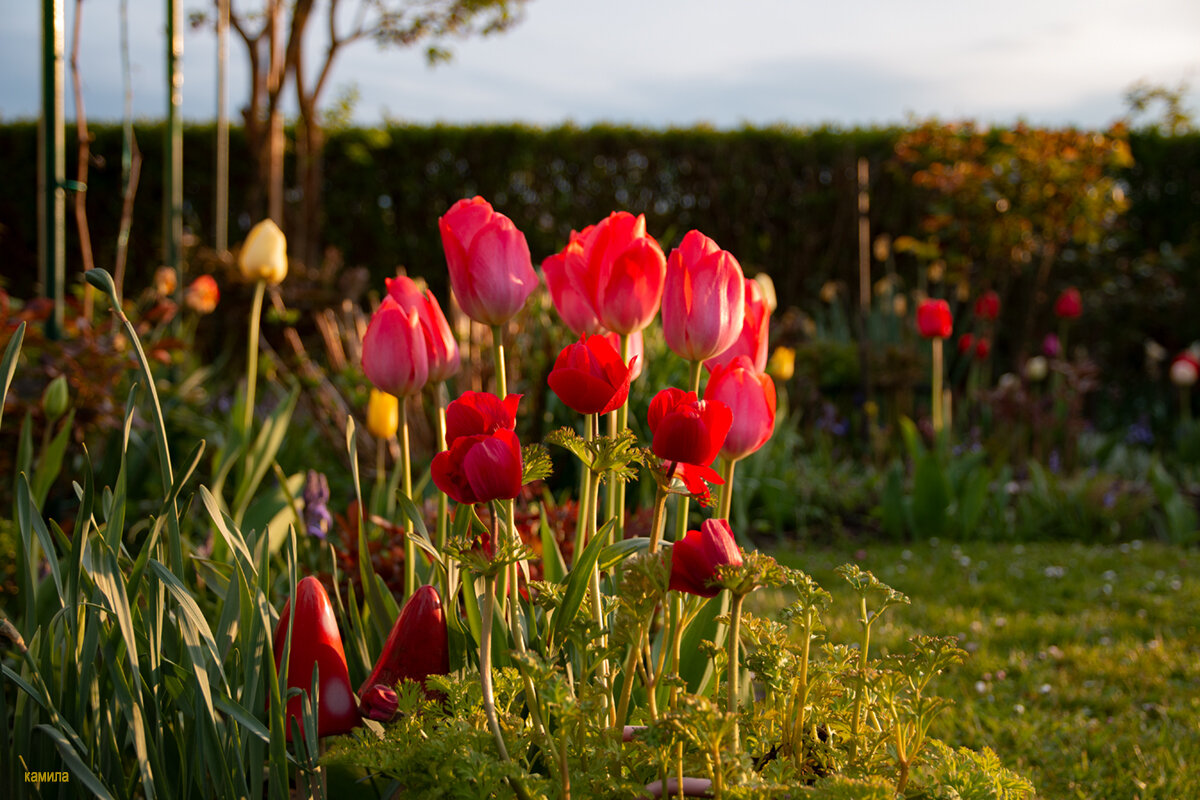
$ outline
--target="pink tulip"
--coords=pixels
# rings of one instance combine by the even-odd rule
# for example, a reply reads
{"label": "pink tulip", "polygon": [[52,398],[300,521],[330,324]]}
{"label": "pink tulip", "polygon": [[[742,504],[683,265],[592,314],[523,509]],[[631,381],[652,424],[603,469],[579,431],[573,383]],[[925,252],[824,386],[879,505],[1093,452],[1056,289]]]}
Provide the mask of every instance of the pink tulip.
{"label": "pink tulip", "polygon": [[401,398],[419,393],[428,379],[428,357],[424,334],[418,312],[414,309],[406,312],[389,294],[373,314],[363,340],[362,366],[366,375],[378,389]]}
{"label": "pink tulip", "polygon": [[604,329],[588,296],[584,278],[587,268],[586,252],[580,234],[573,232],[570,241],[564,250],[545,259],[542,266],[543,275],[553,303],[560,317],[569,329],[578,336],[601,334]]}
{"label": "pink tulip", "polygon": [[706,597],[715,597],[720,589],[713,583],[719,567],[729,565],[742,565],[743,559],[728,522],[723,519],[708,519],[703,522],[700,530],[689,530],[683,539],[675,542],[672,549],[669,589]]}
{"label": "pink tulip", "polygon": [[765,371],[768,358],[769,325],[770,309],[760,284],[752,279],[745,279],[745,300],[743,324],[739,336],[728,349],[705,362],[705,367],[711,372],[718,366],[729,364],[740,355],[750,356],[756,371],[761,372]]}
{"label": "pink tulip", "polygon": [[495,212],[487,201],[479,197],[457,201],[438,221],[447,261],[452,288],[464,312],[474,320],[487,325],[500,325],[507,321],[519,311],[538,283],[525,237],[505,215]]}
{"label": "pink tulip", "polygon": [[[636,380],[642,374],[644,362],[644,346],[643,335],[641,331],[637,331],[628,336],[627,358],[630,364],[630,381]],[[620,335],[611,332],[603,335],[618,353],[620,352]]]}
{"label": "pink tulip", "polygon": [[633,216],[627,212],[614,212],[606,219],[576,235],[587,267],[582,274],[583,289],[602,326],[609,331],[627,335],[643,330],[657,314],[661,300],[666,267],[663,253],[656,240],[646,232],[644,215]]}
{"label": "pink tulip", "polygon": [[741,332],[744,318],[745,282],[740,265],[730,253],[721,249],[714,241],[698,231],[693,230],[687,234],[668,259],[662,306],[663,339],[674,352],[689,361],[703,361],[724,352],[736,341]]}
{"label": "pink tulip", "polygon": [[394,279],[384,279],[388,293],[406,313],[415,309],[420,319],[427,349],[428,379],[429,383],[441,383],[456,374],[460,368],[460,356],[457,342],[435,296],[427,289],[422,291],[408,276],[400,276]]}
{"label": "pink tulip", "polygon": [[705,400],[722,402],[732,411],[732,423],[721,450],[722,457],[728,460],[740,459],[760,449],[773,434],[776,415],[776,389],[770,376],[755,370],[750,358],[743,355],[733,360],[729,365],[715,367],[708,381],[705,392]]}

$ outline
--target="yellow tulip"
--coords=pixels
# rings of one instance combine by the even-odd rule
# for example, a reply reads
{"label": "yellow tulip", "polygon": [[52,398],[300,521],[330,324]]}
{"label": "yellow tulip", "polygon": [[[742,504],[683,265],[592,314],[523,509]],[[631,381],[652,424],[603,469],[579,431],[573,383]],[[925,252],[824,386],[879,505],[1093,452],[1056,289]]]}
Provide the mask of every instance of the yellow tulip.
{"label": "yellow tulip", "polygon": [[782,381],[790,380],[794,374],[795,360],[795,349],[788,347],[780,346],[775,349],[771,356],[767,365],[767,372],[773,377]]}
{"label": "yellow tulip", "polygon": [[399,402],[396,396],[372,388],[369,399],[367,410],[367,429],[374,436],[381,439],[390,439],[397,434],[399,423]]}
{"label": "yellow tulip", "polygon": [[278,285],[286,276],[288,267],[286,249],[286,238],[278,226],[272,220],[268,219],[260,222],[251,229],[244,242],[239,257],[239,265],[242,275],[247,281],[254,282],[261,280],[270,285]]}

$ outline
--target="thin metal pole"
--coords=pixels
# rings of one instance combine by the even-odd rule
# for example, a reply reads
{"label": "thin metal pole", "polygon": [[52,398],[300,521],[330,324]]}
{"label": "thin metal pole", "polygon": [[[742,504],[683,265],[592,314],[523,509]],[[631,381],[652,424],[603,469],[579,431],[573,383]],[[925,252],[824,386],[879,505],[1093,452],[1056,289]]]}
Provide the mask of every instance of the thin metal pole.
{"label": "thin metal pole", "polygon": [[47,339],[58,339],[62,335],[64,317],[65,248],[65,171],[64,86],[64,23],[63,0],[43,0],[42,91],[42,114],[39,127],[40,158],[39,163],[39,242],[41,278],[45,295],[53,301],[53,310],[45,325]]}
{"label": "thin metal pole", "polygon": [[227,97],[230,0],[220,0],[219,4],[217,28],[217,134],[216,155],[215,248],[219,254],[228,250],[228,212],[229,144],[229,122]]}
{"label": "thin metal pole", "polygon": [[176,271],[176,302],[182,307],[183,299],[184,277],[182,273],[183,208],[182,189],[182,84],[183,28],[182,5],[178,0],[167,0],[167,65],[168,101],[164,151],[167,155],[164,166],[164,264]]}

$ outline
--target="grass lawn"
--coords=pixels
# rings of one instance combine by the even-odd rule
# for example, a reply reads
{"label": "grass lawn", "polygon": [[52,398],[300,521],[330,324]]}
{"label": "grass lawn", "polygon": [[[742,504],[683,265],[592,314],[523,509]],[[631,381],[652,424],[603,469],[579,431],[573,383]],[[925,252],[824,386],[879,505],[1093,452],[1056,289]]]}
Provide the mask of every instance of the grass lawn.
{"label": "grass lawn", "polygon": [[[807,571],[835,596],[829,635],[835,641],[854,642],[857,625],[849,591],[833,569],[851,559],[909,597],[913,605],[892,608],[873,630],[872,647],[894,648],[916,633],[955,634],[971,656],[965,664],[935,682],[935,689],[956,703],[937,720],[931,733],[953,745],[994,748],[1006,765],[1031,779],[1045,798],[1200,798],[1200,575],[1200,551],[1138,542],[1114,546],[1067,544],[954,544],[932,541],[905,545],[871,545],[857,552],[780,547],[779,560]],[[757,600],[770,606],[773,598],[763,595]]]}

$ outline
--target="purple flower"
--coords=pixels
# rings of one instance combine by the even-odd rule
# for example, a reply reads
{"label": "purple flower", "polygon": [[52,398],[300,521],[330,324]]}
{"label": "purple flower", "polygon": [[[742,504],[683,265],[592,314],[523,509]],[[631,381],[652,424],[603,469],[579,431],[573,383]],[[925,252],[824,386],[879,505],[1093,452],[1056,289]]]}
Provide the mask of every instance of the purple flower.
{"label": "purple flower", "polygon": [[313,536],[324,539],[331,528],[332,518],[327,506],[330,496],[330,491],[327,479],[323,474],[310,469],[307,473],[303,495],[304,505],[304,518],[307,532]]}

